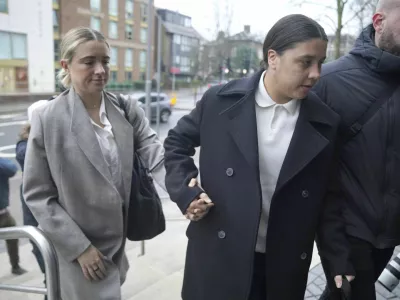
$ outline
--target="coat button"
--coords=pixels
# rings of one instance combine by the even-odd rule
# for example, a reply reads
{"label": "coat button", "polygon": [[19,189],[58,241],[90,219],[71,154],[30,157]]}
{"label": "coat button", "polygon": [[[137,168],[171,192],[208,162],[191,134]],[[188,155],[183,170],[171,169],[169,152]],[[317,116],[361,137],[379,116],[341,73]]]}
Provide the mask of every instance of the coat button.
{"label": "coat button", "polygon": [[221,231],[218,232],[218,236],[220,239],[224,239],[226,237],[226,233],[225,232],[221,230]]}
{"label": "coat button", "polygon": [[303,261],[304,260],[307,258],[307,253],[302,253],[300,257]]}
{"label": "coat button", "polygon": [[230,177],[233,176],[234,172],[232,168],[227,168],[226,171],[226,175]]}
{"label": "coat button", "polygon": [[309,193],[308,190],[303,190],[302,193],[302,197],[304,198],[308,198],[309,197]]}

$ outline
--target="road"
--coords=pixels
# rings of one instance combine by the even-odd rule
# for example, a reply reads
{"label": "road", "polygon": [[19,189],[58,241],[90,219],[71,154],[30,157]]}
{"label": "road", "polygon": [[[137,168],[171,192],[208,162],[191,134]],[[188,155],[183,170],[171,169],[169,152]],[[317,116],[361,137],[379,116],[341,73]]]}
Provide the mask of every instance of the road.
{"label": "road", "polygon": [[[10,113],[6,115],[0,115],[0,157],[7,157],[14,160],[15,154],[15,148],[19,133],[22,127],[27,121],[27,113]],[[19,225],[22,225],[22,213],[21,209],[19,187],[21,183],[21,173],[19,172],[15,177],[10,180],[10,210]],[[174,110],[168,123],[160,124],[159,138],[163,140],[167,135],[169,129],[175,126],[180,118],[189,112],[188,110]],[[4,241],[0,241],[0,253],[6,250]],[[20,243],[23,244],[27,242],[26,240],[21,240]],[[156,130],[156,124],[152,124],[153,129]],[[186,100],[187,101],[193,101],[191,98]],[[182,101],[185,101],[183,98]]]}

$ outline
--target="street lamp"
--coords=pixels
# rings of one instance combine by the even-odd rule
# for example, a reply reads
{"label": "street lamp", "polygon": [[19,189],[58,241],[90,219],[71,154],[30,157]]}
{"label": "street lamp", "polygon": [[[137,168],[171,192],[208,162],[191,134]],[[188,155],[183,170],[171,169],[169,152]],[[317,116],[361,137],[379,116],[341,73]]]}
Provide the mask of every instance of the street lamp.
{"label": "street lamp", "polygon": [[243,74],[247,74],[247,70],[245,69],[243,69]]}
{"label": "street lamp", "polygon": [[228,74],[229,73],[229,69],[225,69],[225,74]]}

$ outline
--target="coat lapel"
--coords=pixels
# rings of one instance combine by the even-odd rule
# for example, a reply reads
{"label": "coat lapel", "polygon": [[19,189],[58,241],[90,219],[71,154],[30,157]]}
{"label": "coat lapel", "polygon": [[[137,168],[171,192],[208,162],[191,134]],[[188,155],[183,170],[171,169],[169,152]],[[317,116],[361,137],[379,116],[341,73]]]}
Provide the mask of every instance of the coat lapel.
{"label": "coat lapel", "polygon": [[119,112],[117,108],[113,105],[111,100],[105,95],[104,97],[106,106],[107,116],[111,124],[112,124],[113,132],[118,149],[119,156],[121,163],[121,168],[124,187],[124,198],[127,206],[130,197],[133,163],[134,140],[133,135],[134,135],[133,128],[123,115]]}
{"label": "coat lapel", "polygon": [[100,174],[106,178],[110,182],[112,182],[111,174],[109,170],[106,162],[104,158],[98,141],[94,131],[93,126],[90,120],[90,117],[85,108],[82,101],[79,96],[72,87],[69,92],[68,99],[72,108],[71,131],[76,138],[77,143],[80,148],[91,163],[97,170]]}
{"label": "coat lapel", "polygon": [[329,143],[328,139],[323,136],[316,128],[315,126],[321,125],[320,123],[324,123],[329,126],[330,125],[329,121],[323,119],[323,110],[318,111],[318,107],[321,107],[322,104],[317,102],[314,98],[309,98],[302,100],[299,116],[292,139],[287,152],[277,183],[276,192],[295,176],[317,156]]}

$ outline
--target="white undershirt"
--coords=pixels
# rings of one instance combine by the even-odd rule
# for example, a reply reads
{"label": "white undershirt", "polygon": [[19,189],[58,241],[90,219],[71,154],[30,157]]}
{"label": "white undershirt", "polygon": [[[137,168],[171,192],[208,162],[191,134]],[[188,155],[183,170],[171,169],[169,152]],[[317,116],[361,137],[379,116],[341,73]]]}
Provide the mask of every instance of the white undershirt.
{"label": "white undershirt", "polygon": [[285,104],[277,104],[269,95],[265,87],[264,82],[265,71],[261,77],[258,89],[255,96],[256,102],[257,131],[258,137],[259,161],[260,181],[262,193],[262,210],[256,247],[256,252],[265,253],[267,230],[271,200],[274,194],[279,175],[292,138],[299,114],[300,106],[300,100],[293,100]]}
{"label": "white undershirt", "polygon": [[121,164],[118,152],[118,148],[116,143],[112,129],[112,126],[107,117],[105,107],[104,96],[102,96],[101,104],[99,112],[100,122],[106,127],[102,128],[91,119],[92,124],[98,141],[104,158],[107,164],[112,178],[115,185],[117,189],[120,193],[123,191],[122,186],[122,177]]}

